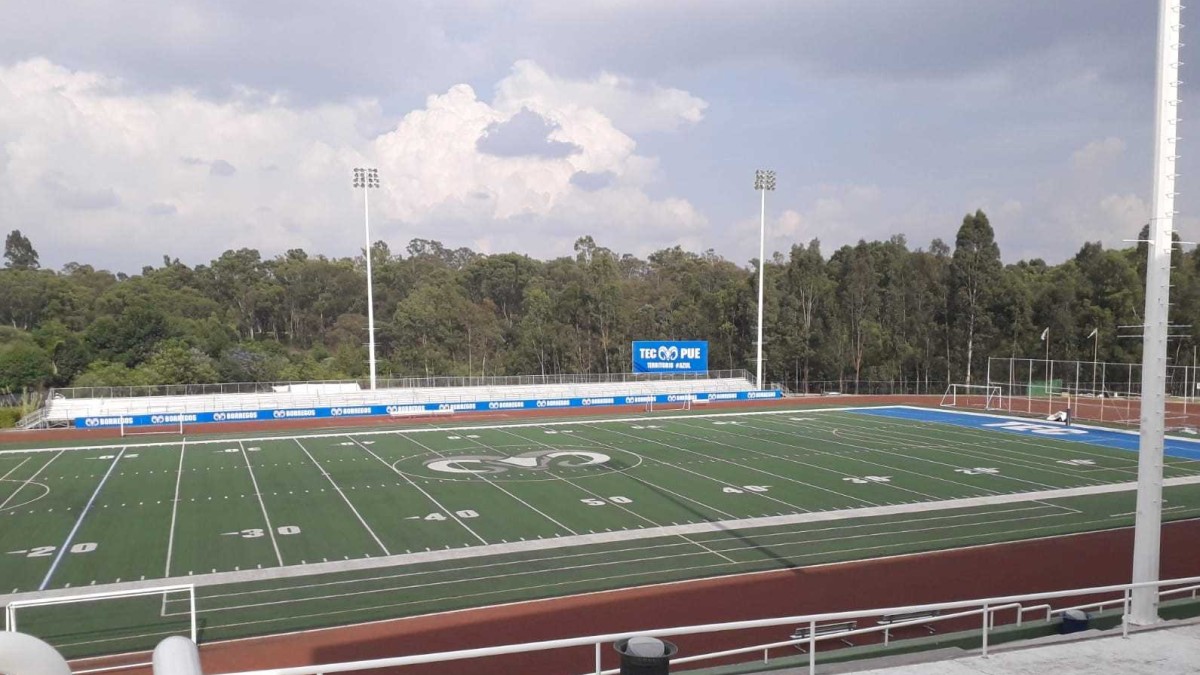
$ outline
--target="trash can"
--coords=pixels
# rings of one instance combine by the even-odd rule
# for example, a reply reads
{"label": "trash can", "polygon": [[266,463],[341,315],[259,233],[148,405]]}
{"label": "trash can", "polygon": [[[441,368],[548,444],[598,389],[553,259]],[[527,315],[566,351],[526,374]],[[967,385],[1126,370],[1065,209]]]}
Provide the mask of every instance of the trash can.
{"label": "trash can", "polygon": [[1067,634],[1087,630],[1089,626],[1090,617],[1086,612],[1076,609],[1064,611],[1059,629],[1059,634]]}
{"label": "trash can", "polygon": [[620,675],[667,675],[669,671],[669,661],[678,651],[676,645],[655,638],[638,636],[616,642],[613,647],[620,655]]}

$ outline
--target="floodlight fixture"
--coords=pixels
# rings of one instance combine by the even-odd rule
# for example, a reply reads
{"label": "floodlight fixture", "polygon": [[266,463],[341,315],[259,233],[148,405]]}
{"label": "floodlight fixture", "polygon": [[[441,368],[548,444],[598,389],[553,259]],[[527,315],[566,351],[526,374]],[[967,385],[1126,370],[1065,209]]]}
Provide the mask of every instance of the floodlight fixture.
{"label": "floodlight fixture", "polygon": [[774,191],[776,186],[776,175],[774,170],[757,170],[755,174],[755,181],[754,188],[757,192],[759,190],[766,191]]}

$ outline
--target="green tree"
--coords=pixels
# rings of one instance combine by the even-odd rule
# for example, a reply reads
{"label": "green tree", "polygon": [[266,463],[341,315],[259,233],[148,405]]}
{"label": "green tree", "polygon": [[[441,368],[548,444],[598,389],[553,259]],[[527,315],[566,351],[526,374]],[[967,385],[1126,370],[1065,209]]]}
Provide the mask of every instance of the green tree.
{"label": "green tree", "polygon": [[21,341],[0,347],[0,391],[40,390],[53,376],[53,367],[49,356],[44,349],[30,342]]}
{"label": "green tree", "polygon": [[39,256],[29,239],[22,234],[20,230],[14,230],[6,236],[5,251],[6,267],[19,270],[35,270],[39,268]]}
{"label": "green tree", "polygon": [[175,339],[160,344],[144,365],[157,376],[159,384],[169,384],[213,383],[219,381],[219,374],[211,358],[200,350],[190,346],[182,340]]}
{"label": "green tree", "polygon": [[1002,267],[999,248],[994,240],[994,232],[986,216],[980,209],[965,216],[956,236],[955,245],[950,271],[951,281],[951,315],[954,326],[965,342],[965,382],[971,384],[977,345],[988,341],[991,337],[994,327],[990,311],[999,286]]}

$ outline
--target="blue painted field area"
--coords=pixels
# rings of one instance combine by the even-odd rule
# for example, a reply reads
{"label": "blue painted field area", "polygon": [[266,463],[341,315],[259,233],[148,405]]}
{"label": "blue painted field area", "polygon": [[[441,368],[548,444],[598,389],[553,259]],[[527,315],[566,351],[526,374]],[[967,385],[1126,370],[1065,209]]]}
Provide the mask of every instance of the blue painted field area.
{"label": "blue painted field area", "polygon": [[[854,412],[861,414],[942,424],[1059,439],[1128,450],[1136,452],[1139,444],[1138,434],[1092,427],[1068,426],[1057,423],[985,414],[906,407],[857,408]],[[1169,456],[1200,461],[1200,441],[1168,436],[1165,441],[1165,453]]]}

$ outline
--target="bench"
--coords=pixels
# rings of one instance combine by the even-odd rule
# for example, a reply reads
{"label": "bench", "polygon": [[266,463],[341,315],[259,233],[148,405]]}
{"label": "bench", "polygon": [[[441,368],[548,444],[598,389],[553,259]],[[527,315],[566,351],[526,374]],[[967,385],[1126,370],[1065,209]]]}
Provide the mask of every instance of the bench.
{"label": "bench", "polygon": [[[815,625],[815,636],[823,636],[851,631],[855,629],[857,624],[855,621],[840,622]],[[796,628],[789,639],[794,640],[810,640],[810,625],[804,625]],[[796,644],[795,647],[802,652],[806,652],[806,644]],[[854,645],[849,639],[842,637],[841,641],[850,647]]]}
{"label": "bench", "polygon": [[[918,621],[924,619],[932,619],[941,613],[937,610],[924,611],[892,614],[882,616],[877,622],[879,625],[888,626],[895,624],[901,624]],[[884,644],[888,644],[890,637],[890,629],[885,628],[884,635]],[[936,633],[936,629],[932,626],[927,624],[918,624],[925,628],[932,634]]]}

